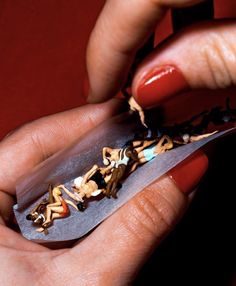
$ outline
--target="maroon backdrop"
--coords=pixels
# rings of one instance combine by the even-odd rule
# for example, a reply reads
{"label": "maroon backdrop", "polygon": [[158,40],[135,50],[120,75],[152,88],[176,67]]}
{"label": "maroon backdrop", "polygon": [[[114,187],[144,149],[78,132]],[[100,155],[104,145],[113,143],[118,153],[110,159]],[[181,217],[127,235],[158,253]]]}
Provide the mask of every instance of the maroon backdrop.
{"label": "maroon backdrop", "polygon": [[[0,125],[0,138],[6,135],[9,131],[26,122],[42,116],[71,108],[83,104],[83,81],[85,73],[85,51],[89,33],[102,6],[105,1],[97,0],[78,1],[74,0],[1,0],[0,5],[0,86],[1,102]],[[236,6],[235,0],[216,0],[215,14],[217,18],[228,16],[235,16]],[[156,41],[161,41],[171,29],[170,17],[162,23]]]}

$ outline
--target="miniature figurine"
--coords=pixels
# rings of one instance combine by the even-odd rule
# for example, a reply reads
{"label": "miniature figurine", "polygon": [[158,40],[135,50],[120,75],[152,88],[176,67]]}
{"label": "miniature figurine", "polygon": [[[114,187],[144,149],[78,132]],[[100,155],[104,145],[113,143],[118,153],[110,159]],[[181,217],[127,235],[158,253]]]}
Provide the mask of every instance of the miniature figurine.
{"label": "miniature figurine", "polygon": [[200,135],[194,135],[190,136],[187,134],[186,133],[183,137],[185,144],[195,142],[201,140],[210,136],[213,135],[219,131],[215,131],[213,132]]}
{"label": "miniature figurine", "polygon": [[148,127],[145,122],[145,116],[144,111],[140,105],[137,102],[132,95],[128,92],[126,88],[123,88],[122,91],[122,93],[129,105],[129,110],[132,112],[136,112],[138,113],[141,124],[146,128],[148,128]]}
{"label": "miniature figurine", "polygon": [[[34,224],[41,226],[36,231],[47,233],[47,228],[52,224],[55,219],[67,217],[70,213],[69,205],[73,206],[76,210],[82,211],[85,209],[84,198],[89,198],[104,194],[109,198],[111,197],[116,198],[117,192],[125,178],[139,166],[154,159],[158,155],[176,147],[201,140],[210,136],[219,131],[205,133],[210,124],[217,125],[236,121],[236,110],[231,108],[229,99],[227,99],[225,110],[218,106],[213,108],[209,111],[204,111],[196,115],[184,122],[170,126],[166,126],[160,125],[159,127],[147,128],[145,121],[145,117],[144,112],[132,96],[129,98],[130,110],[138,112],[142,125],[146,128],[140,127],[139,132],[135,134],[133,139],[125,143],[123,147],[119,148],[104,147],[102,150],[102,156],[104,167],[95,165],[83,175],[74,179],[74,183],[71,187],[72,191],[63,185],[59,185],[53,188],[50,184],[48,189],[49,193],[48,198],[41,201],[26,217],[27,220],[31,220]],[[63,198],[61,189],[72,199],[78,204],[76,205],[71,201]]]}
{"label": "miniature figurine", "polygon": [[131,96],[128,101],[130,108],[130,110],[135,111],[133,112],[138,112],[139,116],[141,122],[144,127],[148,128],[148,127],[145,122],[145,116],[144,112],[142,108],[137,102],[134,98],[135,97]]}
{"label": "miniature figurine", "polygon": [[144,141],[143,142],[139,141],[134,141],[134,148],[138,155],[138,161],[134,163],[130,171],[131,172],[133,172],[140,165],[152,160],[153,159],[158,155],[163,153],[173,148],[173,143],[172,139],[169,136],[165,135],[158,140]]}
{"label": "miniature figurine", "polygon": [[78,191],[75,187],[71,188],[73,189],[73,193],[68,190],[64,185],[60,185],[57,187],[59,187],[64,190],[67,195],[75,201],[77,202],[77,207],[79,211],[84,211],[85,209],[84,201],[78,192]]}
{"label": "miniature figurine", "polygon": [[215,131],[213,132],[200,135],[190,135],[186,133],[184,134],[178,138],[173,139],[173,142],[178,145],[182,145],[198,141],[208,137],[212,135],[213,135],[219,131]]}
{"label": "miniature figurine", "polygon": [[44,230],[48,228],[48,226],[52,224],[54,219],[63,218],[69,216],[70,212],[70,210],[68,206],[68,204],[72,206],[77,210],[78,210],[77,206],[72,202],[68,200],[63,199],[62,194],[59,187],[58,186],[53,188],[52,193],[53,198],[53,202],[49,204],[47,204],[46,209],[46,220],[42,223],[42,227],[36,230],[39,232],[46,231]]}
{"label": "miniature figurine", "polygon": [[47,199],[44,199],[38,204],[36,206],[26,217],[27,220],[31,220],[34,224],[42,225],[46,220],[46,209],[47,205],[53,203],[53,196],[52,191],[53,189],[51,183],[48,188],[49,195]]}
{"label": "miniature figurine", "polygon": [[111,177],[111,173],[112,167],[110,166],[103,168],[98,167],[98,165],[94,165],[84,176],[82,176],[75,178],[73,188],[73,193],[68,190],[64,185],[60,185],[60,186],[66,193],[66,194],[77,202],[78,202],[77,206],[80,211],[84,211],[85,207],[83,203],[84,201],[83,199],[84,197],[88,198],[97,196],[102,193],[106,192],[107,183],[108,183]]}
{"label": "miniature figurine", "polygon": [[103,161],[105,165],[111,166],[112,170],[111,175],[107,184],[105,193],[107,197],[113,196],[112,197],[116,198],[116,196],[117,188],[120,187],[120,183],[124,176],[128,166],[129,165],[133,163],[138,161],[138,155],[135,149],[131,147],[122,148],[118,149],[113,149],[109,147],[104,147],[102,152],[103,156]]}
{"label": "miniature figurine", "polygon": [[68,216],[70,214],[70,210],[69,209],[68,204],[72,206],[77,210],[78,210],[77,206],[72,202],[68,200],[64,200],[62,197],[62,194],[59,187],[56,187],[52,188],[52,185],[49,185],[48,192],[49,190],[49,198],[47,199],[42,200],[26,217],[27,220],[31,220],[35,224],[42,226],[35,231],[41,232],[45,232],[43,233],[47,234],[47,229],[49,225],[51,225],[54,219],[61,218]]}

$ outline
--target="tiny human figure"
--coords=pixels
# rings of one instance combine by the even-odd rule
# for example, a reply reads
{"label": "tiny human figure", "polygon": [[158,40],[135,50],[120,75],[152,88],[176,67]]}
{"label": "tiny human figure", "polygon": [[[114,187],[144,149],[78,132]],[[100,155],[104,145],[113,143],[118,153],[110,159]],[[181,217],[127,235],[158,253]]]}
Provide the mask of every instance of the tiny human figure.
{"label": "tiny human figure", "polygon": [[139,141],[135,141],[134,143],[134,147],[138,155],[138,160],[132,167],[130,171],[131,172],[133,172],[137,167],[137,166],[145,163],[152,160],[153,159],[158,155],[163,153],[173,148],[173,141],[169,136],[165,135],[164,135],[158,140],[153,140],[149,141],[149,140],[141,142]]}
{"label": "tiny human figure", "polygon": [[139,116],[140,121],[145,128],[148,128],[147,124],[145,122],[145,116],[143,108],[139,105],[132,95],[128,92],[126,88],[124,88],[123,87],[122,92],[127,101],[128,102],[130,111],[137,112]]}
{"label": "tiny human figure", "polygon": [[116,166],[123,164],[127,166],[130,160],[136,161],[137,159],[137,153],[132,146],[128,146],[124,148],[118,148],[104,147],[102,151],[103,161],[104,165],[105,165],[111,168],[118,167]]}
{"label": "tiny human figure", "polygon": [[208,137],[212,135],[213,135],[219,131],[215,131],[213,132],[200,135],[195,135],[189,136],[189,141],[186,143],[190,142],[190,143],[198,141]]}
{"label": "tiny human figure", "polygon": [[64,185],[60,185],[61,188],[65,191],[67,195],[77,202],[78,202],[77,206],[80,211],[84,211],[83,199],[84,197],[88,198],[97,196],[102,193],[105,193],[106,186],[110,179],[111,175],[111,171],[112,167],[110,166],[103,168],[98,167],[98,165],[94,165],[84,176],[77,177],[74,181],[73,193],[68,190]]}
{"label": "tiny human figure", "polygon": [[110,179],[111,174],[112,166],[110,166],[103,168],[98,167],[98,165],[94,165],[83,177],[79,177],[74,180],[74,185],[77,190],[79,190],[79,194],[82,199],[84,197],[89,198],[92,196],[96,196],[103,192],[104,192],[105,189]]}
{"label": "tiny human figure", "polygon": [[46,220],[42,223],[40,228],[37,229],[38,232],[44,232],[53,221],[55,219],[67,217],[70,213],[70,211],[68,205],[69,204],[75,208],[77,210],[78,210],[77,206],[72,202],[68,200],[63,199],[62,194],[59,187],[58,186],[53,188],[52,193],[53,198],[53,202],[46,205]]}
{"label": "tiny human figure", "polygon": [[36,205],[30,213],[26,217],[27,220],[31,220],[34,224],[42,225],[46,220],[46,209],[47,205],[53,203],[53,198],[52,191],[53,189],[51,183],[48,188],[49,195],[47,199],[46,198],[42,200],[39,204]]}
{"label": "tiny human figure", "polygon": [[104,164],[109,166],[113,169],[112,170],[111,176],[107,184],[105,195],[106,194],[107,197],[113,196],[112,197],[116,198],[116,196],[117,188],[124,176],[127,169],[128,165],[133,164],[133,163],[138,161],[138,155],[135,149],[130,146],[125,148],[115,149],[108,147],[104,147],[103,150],[103,160]]}
{"label": "tiny human figure", "polygon": [[131,110],[135,112],[138,112],[139,116],[141,122],[144,127],[148,128],[148,127],[145,122],[145,117],[144,112],[142,108],[137,102],[134,98],[135,97],[131,96],[128,101],[130,107],[130,111]]}
{"label": "tiny human figure", "polygon": [[158,142],[158,141],[157,137],[156,139],[150,140],[145,140],[147,139],[141,140],[135,140],[131,142],[132,147],[135,149],[138,154],[143,150],[148,147]]}
{"label": "tiny human figure", "polygon": [[181,136],[182,137],[181,140],[178,140],[176,139],[172,141],[177,144],[182,145],[198,141],[208,137],[212,135],[213,135],[219,131],[214,131],[214,132],[198,135],[190,135],[186,133]]}
{"label": "tiny human figure", "polygon": [[83,211],[85,210],[84,201],[81,196],[78,192],[78,191],[74,186],[73,189],[73,193],[68,190],[64,185],[61,185],[57,186],[64,190],[65,193],[71,198],[75,201],[77,202],[77,207],[79,211]]}

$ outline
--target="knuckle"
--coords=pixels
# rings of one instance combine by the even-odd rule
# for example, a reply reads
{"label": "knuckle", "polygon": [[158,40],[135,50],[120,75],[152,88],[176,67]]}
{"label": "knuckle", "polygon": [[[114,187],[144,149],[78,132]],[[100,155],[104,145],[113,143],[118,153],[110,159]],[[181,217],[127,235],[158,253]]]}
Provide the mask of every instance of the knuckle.
{"label": "knuckle", "polygon": [[97,110],[94,110],[94,114],[88,113],[86,116],[86,121],[87,121],[86,123],[93,128],[94,127],[98,124],[98,123],[95,116],[94,115],[96,111]]}
{"label": "knuckle", "polygon": [[51,156],[51,153],[47,149],[44,143],[45,135],[49,136],[50,132],[44,132],[44,126],[46,126],[45,122],[43,119],[39,119],[36,121],[28,122],[14,130],[10,133],[2,140],[3,144],[9,144],[10,142],[10,146],[19,146],[21,145],[24,151],[29,151],[28,149],[30,146],[30,151],[35,151],[36,154],[40,155],[39,160],[44,160]]}
{"label": "knuckle", "polygon": [[157,189],[145,189],[141,194],[134,198],[132,203],[129,207],[129,215],[128,219],[127,216],[123,219],[125,227],[132,236],[141,240],[142,241],[146,238],[151,236],[160,239],[167,233],[169,232],[174,221],[173,218],[176,218],[177,215],[171,204],[168,201]]}
{"label": "knuckle", "polygon": [[46,159],[52,155],[50,148],[45,143],[45,138],[49,138],[54,136],[55,139],[56,137],[54,133],[47,127],[47,122],[43,119],[45,118],[41,118],[36,121],[30,122],[26,124],[18,131],[20,136],[22,137],[25,143],[25,146],[30,146],[31,150],[34,150],[34,153],[39,155],[39,157],[38,162],[42,161]]}
{"label": "knuckle", "polygon": [[207,75],[205,79],[205,85],[210,88],[224,88],[236,83],[236,52],[233,44],[232,46],[229,41],[224,38],[222,34],[213,32],[207,34],[207,38],[204,39],[205,43],[202,46],[201,50],[202,56],[206,65]]}
{"label": "knuckle", "polygon": [[35,132],[33,131],[28,134],[31,147],[32,146],[34,146],[34,149],[38,151],[38,152],[36,153],[41,154],[42,160],[44,160],[48,158],[51,154],[47,153],[43,143],[41,135],[37,131]]}

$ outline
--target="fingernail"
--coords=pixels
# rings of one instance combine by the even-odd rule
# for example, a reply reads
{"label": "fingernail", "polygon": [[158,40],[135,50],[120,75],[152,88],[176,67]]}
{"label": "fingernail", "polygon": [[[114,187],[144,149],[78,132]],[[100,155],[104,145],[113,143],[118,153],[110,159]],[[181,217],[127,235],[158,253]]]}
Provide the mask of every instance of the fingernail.
{"label": "fingernail", "polygon": [[178,93],[190,89],[183,75],[176,67],[169,65],[165,65],[153,69],[144,77],[139,86],[137,90],[136,100],[142,107],[149,108],[156,106],[166,100]]}
{"label": "fingernail", "polygon": [[208,159],[206,155],[200,150],[201,151],[198,151],[171,170],[168,174],[170,178],[174,181],[177,186],[183,193],[187,193],[188,195],[192,191],[197,187],[208,168]]}

